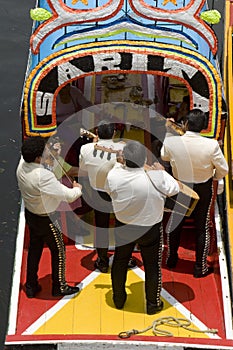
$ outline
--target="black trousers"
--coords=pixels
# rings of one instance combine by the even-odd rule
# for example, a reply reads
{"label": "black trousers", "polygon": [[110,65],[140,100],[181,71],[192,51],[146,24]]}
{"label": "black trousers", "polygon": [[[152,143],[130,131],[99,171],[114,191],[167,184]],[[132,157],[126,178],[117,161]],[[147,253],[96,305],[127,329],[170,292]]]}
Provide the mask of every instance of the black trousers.
{"label": "black trousers", "polygon": [[108,193],[101,191],[95,191],[95,195],[94,196],[96,197],[95,204],[94,208],[98,205],[98,210],[94,209],[96,232],[94,245],[95,245],[97,253],[99,258],[105,262],[108,263],[108,258],[107,256],[109,244],[109,229],[110,215],[113,211],[112,205],[111,198],[108,194]]}
{"label": "black trousers", "polygon": [[[196,236],[196,260],[194,269],[198,272],[203,273],[207,272],[207,258],[209,250],[210,244],[210,235],[209,231],[210,215],[210,211],[211,203],[213,192],[213,181],[211,177],[207,182],[203,183],[193,184],[187,184],[198,194],[200,198],[192,214],[194,221]],[[168,232],[168,257],[173,257],[177,254],[178,250],[180,244],[181,232],[185,217],[180,221],[180,217],[173,213],[171,220],[171,225],[172,227],[170,232]],[[179,222],[179,224],[175,223]]]}
{"label": "black trousers", "polygon": [[162,250],[163,232],[161,223],[158,223],[151,227],[128,225],[124,225],[116,219],[115,236],[115,242],[116,244],[112,267],[111,271],[112,285],[114,297],[121,299],[125,294],[125,285],[127,277],[127,270],[129,258],[130,258],[136,243],[139,245],[145,271],[145,292],[147,301],[157,305],[160,305],[160,296],[162,284],[161,279],[161,270]]}
{"label": "black trousers", "polygon": [[39,264],[41,257],[44,245],[46,243],[51,253],[52,277],[53,286],[58,286],[60,289],[66,285],[65,276],[65,248],[61,231],[58,222],[56,218],[56,214],[51,214],[51,217],[47,216],[40,216],[32,213],[25,208],[25,218],[29,228],[30,236],[30,243],[28,252],[27,263],[27,271],[26,284],[32,288],[37,286],[38,282],[38,272]]}

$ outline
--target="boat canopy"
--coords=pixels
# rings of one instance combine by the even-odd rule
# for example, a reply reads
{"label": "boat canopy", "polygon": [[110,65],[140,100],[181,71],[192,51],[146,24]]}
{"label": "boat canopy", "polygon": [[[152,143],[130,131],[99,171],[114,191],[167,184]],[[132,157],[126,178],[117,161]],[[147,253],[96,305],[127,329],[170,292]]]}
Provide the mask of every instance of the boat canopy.
{"label": "boat canopy", "polygon": [[209,10],[205,0],[58,0],[39,0],[30,13],[34,23],[30,44],[30,58],[25,81],[23,115],[24,131],[26,136],[40,135],[51,136],[56,133],[57,126],[56,113],[56,97],[62,87],[68,83],[94,76],[129,74],[141,74],[152,77],[157,83],[169,78],[179,84],[175,84],[177,88],[183,85],[190,98],[190,108],[201,108],[209,117],[208,128],[202,133],[207,137],[218,138],[220,132],[222,115],[227,114],[223,94],[222,82],[217,55],[218,45],[213,26],[220,21],[221,15],[216,9]]}

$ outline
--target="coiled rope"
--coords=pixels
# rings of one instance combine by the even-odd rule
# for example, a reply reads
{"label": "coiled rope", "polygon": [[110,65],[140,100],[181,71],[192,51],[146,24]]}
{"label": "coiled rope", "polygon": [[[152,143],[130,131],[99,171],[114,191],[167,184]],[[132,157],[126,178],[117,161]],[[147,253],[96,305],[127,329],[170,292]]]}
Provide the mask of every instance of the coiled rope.
{"label": "coiled rope", "polygon": [[132,335],[144,333],[151,329],[152,329],[153,334],[156,336],[167,336],[172,337],[173,333],[163,329],[158,329],[159,326],[164,325],[172,327],[179,327],[192,332],[203,333],[210,333],[215,334],[219,331],[216,329],[212,329],[198,330],[190,327],[191,325],[191,321],[187,319],[183,318],[177,318],[170,316],[166,316],[168,317],[162,317],[157,319],[153,321],[152,325],[145,328],[146,329],[138,330],[134,329],[127,331],[123,331],[118,334],[118,337],[122,338],[128,338]]}

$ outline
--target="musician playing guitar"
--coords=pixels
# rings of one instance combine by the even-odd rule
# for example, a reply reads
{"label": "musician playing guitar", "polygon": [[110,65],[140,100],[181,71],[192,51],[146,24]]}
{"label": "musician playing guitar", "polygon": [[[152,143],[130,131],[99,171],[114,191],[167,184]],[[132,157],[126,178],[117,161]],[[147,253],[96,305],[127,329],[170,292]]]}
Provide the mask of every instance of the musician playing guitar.
{"label": "musician playing guitar", "polygon": [[[91,199],[92,203],[88,203],[94,210],[96,230],[95,245],[98,257],[95,263],[95,267],[104,273],[108,272],[109,264],[108,250],[109,244],[109,235],[108,228],[109,230],[110,213],[113,213],[112,205],[110,196],[106,192],[104,187],[105,183],[101,183],[101,168],[116,161],[117,152],[105,152],[104,147],[114,150],[121,150],[125,147],[125,142],[114,142],[115,126],[114,124],[104,120],[99,123],[97,130],[98,141],[96,142],[86,144],[81,147],[80,154],[79,165],[80,171],[87,172],[92,190],[92,197]],[[129,262],[129,267],[135,267],[136,263],[132,258]],[[97,149],[99,145],[102,149]]]}
{"label": "musician playing guitar", "polygon": [[[196,236],[196,258],[193,274],[195,278],[205,277],[214,270],[207,265],[207,258],[209,250],[210,242],[209,224],[210,220],[210,210],[212,198],[213,186],[213,180],[218,180],[224,178],[228,171],[228,166],[217,141],[218,140],[209,139],[200,135],[201,131],[207,128],[207,118],[204,112],[199,109],[193,109],[186,115],[187,123],[187,132],[179,138],[171,136],[165,138],[163,146],[161,150],[161,158],[165,161],[169,161],[171,165],[173,176],[177,179],[190,186],[199,196],[199,201],[193,212]],[[171,229],[168,233],[168,247],[167,266],[170,268],[175,268],[178,261],[178,250],[180,242],[181,231],[184,220],[184,216],[182,220],[173,212]]]}
{"label": "musician playing guitar", "polygon": [[145,286],[146,312],[151,315],[163,310],[163,303],[160,298],[161,288],[161,270],[162,248],[163,236],[162,223],[164,207],[164,195],[168,196],[172,196],[179,193],[179,184],[173,177],[166,172],[160,164],[155,164],[148,169],[149,177],[144,169],[147,151],[143,145],[137,141],[130,140],[126,144],[123,150],[123,154],[124,164],[116,163],[107,175],[106,188],[112,199],[113,207],[116,217],[115,232],[115,252],[111,271],[114,305],[119,309],[123,308],[127,298],[125,287],[127,275],[127,263],[136,244],[139,245],[145,271]]}

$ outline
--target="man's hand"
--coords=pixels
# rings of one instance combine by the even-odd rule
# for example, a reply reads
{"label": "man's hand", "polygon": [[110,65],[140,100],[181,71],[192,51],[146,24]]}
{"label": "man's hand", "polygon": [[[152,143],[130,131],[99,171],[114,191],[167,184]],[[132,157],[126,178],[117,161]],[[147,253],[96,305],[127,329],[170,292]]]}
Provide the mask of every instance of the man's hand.
{"label": "man's hand", "polygon": [[96,137],[93,138],[93,141],[94,143],[98,142],[99,139],[97,135]]}
{"label": "man's hand", "polygon": [[182,190],[183,189],[183,185],[178,179],[177,182],[179,186],[180,189]]}
{"label": "man's hand", "polygon": [[61,144],[62,143],[58,142],[54,144],[50,144],[50,151],[52,154],[56,159],[60,156],[61,152]]}
{"label": "man's hand", "polygon": [[145,171],[156,170],[165,170],[165,169],[162,164],[161,164],[158,162],[154,162],[152,165],[144,164],[144,169]]}
{"label": "man's hand", "polygon": [[82,191],[82,185],[78,183],[75,181],[73,181],[73,188],[76,187],[80,188]]}
{"label": "man's hand", "polygon": [[164,170],[165,169],[163,165],[158,162],[154,162],[151,167],[153,170]]}
{"label": "man's hand", "polygon": [[117,161],[118,162],[122,164],[125,164],[125,160],[123,155],[123,151],[122,150],[118,150],[120,151],[118,152],[116,157]]}

